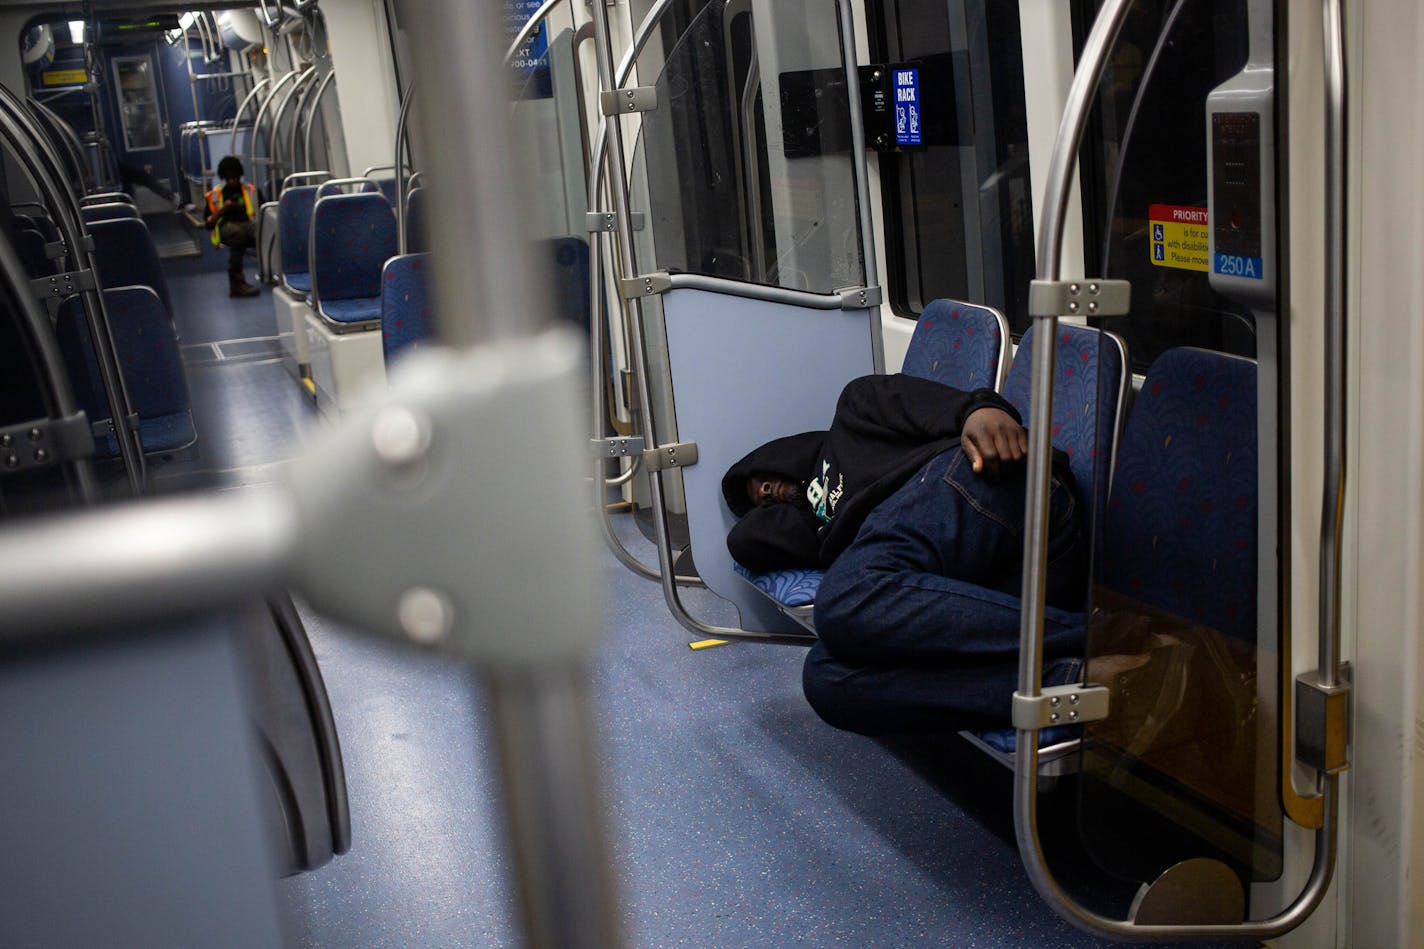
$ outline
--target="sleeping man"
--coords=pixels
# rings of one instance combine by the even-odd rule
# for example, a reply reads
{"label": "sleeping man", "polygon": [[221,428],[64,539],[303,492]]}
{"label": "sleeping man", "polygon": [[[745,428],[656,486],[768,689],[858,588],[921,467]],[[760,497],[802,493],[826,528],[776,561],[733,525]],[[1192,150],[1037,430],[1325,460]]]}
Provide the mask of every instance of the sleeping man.
{"label": "sleeping man", "polygon": [[[803,678],[807,698],[823,720],[867,735],[1007,725],[1017,681],[1027,438],[1016,410],[992,389],[965,392],[911,375],[873,375],[852,380],[842,392],[829,430],[783,437],[759,447],[732,466],[722,481],[724,498],[740,519],[728,535],[728,549],[737,561],[756,572],[793,567],[819,567],[826,571],[814,605],[818,641],[807,656]],[[1077,681],[1083,644],[1088,573],[1087,536],[1067,457],[1055,450],[1050,495],[1044,685]]]}

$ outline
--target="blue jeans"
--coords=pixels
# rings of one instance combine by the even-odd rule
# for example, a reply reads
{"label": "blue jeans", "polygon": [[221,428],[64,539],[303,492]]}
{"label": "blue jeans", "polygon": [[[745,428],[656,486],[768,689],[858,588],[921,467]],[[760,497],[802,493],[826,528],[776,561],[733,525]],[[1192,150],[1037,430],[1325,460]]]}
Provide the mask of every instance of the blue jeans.
{"label": "blue jeans", "polygon": [[[1026,476],[1023,468],[991,480],[974,474],[961,448],[954,448],[934,458],[870,514],[854,541],[828,569],[816,598],[815,619],[819,640],[807,657],[802,680],[808,701],[832,725],[868,734],[952,729],[1006,724],[1017,679]],[[1045,658],[1051,660],[1082,652],[1089,562],[1085,518],[1071,487],[1054,477],[1050,491]]]}

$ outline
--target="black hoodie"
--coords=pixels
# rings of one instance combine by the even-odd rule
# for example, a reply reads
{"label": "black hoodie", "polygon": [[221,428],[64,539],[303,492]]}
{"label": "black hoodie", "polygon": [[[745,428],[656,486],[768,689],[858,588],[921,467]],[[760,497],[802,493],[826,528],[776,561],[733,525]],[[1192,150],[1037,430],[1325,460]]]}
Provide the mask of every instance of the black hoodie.
{"label": "black hoodie", "polygon": [[[752,451],[729,469],[722,482],[723,495],[732,512],[741,518],[728,534],[728,548],[735,560],[754,572],[793,567],[825,567],[848,545],[871,510],[903,484],[929,459],[958,444],[964,421],[978,408],[997,407],[1020,419],[1015,409],[991,388],[965,392],[920,377],[898,374],[864,376],[849,382],[841,393],[829,431],[809,432],[776,439]],[[777,474],[804,486],[795,503],[755,507],[746,493],[746,480],[754,473]]]}

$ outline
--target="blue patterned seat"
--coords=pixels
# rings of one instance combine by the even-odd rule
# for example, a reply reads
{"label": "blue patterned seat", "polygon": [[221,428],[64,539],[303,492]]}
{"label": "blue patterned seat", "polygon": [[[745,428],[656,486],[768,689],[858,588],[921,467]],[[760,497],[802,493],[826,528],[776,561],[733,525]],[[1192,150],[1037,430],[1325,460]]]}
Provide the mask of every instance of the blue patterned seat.
{"label": "blue patterned seat", "polygon": [[418,347],[421,342],[430,338],[432,330],[429,311],[429,254],[412,254],[390,258],[383,273],[381,307],[383,352],[387,361],[404,349]]}
{"label": "blue patterned seat", "polygon": [[303,297],[310,292],[311,284],[308,239],[313,208],[316,200],[317,186],[295,186],[285,190],[280,197],[278,214],[279,228],[280,266],[283,282],[290,290]]}
{"label": "blue patterned seat", "polygon": [[761,574],[754,574],[740,564],[734,563],[734,570],[766,595],[783,607],[799,607],[812,605],[824,576],[823,571],[805,568],[784,569]]}
{"label": "blue patterned seat", "polygon": [[396,188],[396,181],[393,177],[372,178],[369,186],[364,190],[375,190],[384,195],[393,208],[397,199]]}
{"label": "blue patterned seat", "polygon": [[157,251],[147,227],[142,220],[131,218],[118,218],[91,222],[85,225],[93,241],[97,275],[101,286],[106,289],[137,285],[149,287],[156,293],[170,322],[174,311],[167,282]]}
{"label": "blue patterned seat", "polygon": [[1107,516],[1104,549],[1104,585],[1127,597],[1247,642],[1255,642],[1257,603],[1257,405],[1256,364],[1250,359],[1181,347],[1164,352],[1149,369],[1122,438]]}
{"label": "blue patterned seat", "polygon": [[[949,300],[935,300],[922,313],[909,343],[902,366],[902,373],[932,380],[966,391],[997,387],[1007,347],[1007,325],[1002,315],[992,308]],[[808,568],[786,569],[758,575],[734,564],[736,571],[782,607],[804,607],[812,604],[824,575],[822,571]]]}
{"label": "blue patterned seat", "polygon": [[[176,335],[167,312],[152,289],[139,285],[104,290],[105,306],[125,386],[139,422],[140,439],[145,453],[170,452],[192,445],[197,438]],[[72,297],[59,309],[55,330],[78,400],[91,420],[110,419],[112,414],[103,386],[80,298]],[[112,434],[96,438],[96,454],[110,458],[119,452]]]}
{"label": "blue patterned seat", "polygon": [[[1054,389],[1052,445],[1068,454],[1079,497],[1086,502],[1093,498],[1097,521],[1101,525],[1110,478],[1113,452],[1121,421],[1126,391],[1128,362],[1125,344],[1114,334],[1061,322],[1057,329]],[[1035,334],[1032,326],[1022,337],[1002,392],[1028,424]]]}
{"label": "blue patterned seat", "polygon": [[377,193],[331,195],[317,201],[313,212],[310,236],[312,295],[319,314],[336,324],[379,323],[381,312],[382,276],[385,264],[396,252],[396,228],[393,210],[383,196]]}
{"label": "blue patterned seat", "polygon": [[904,358],[902,373],[936,381],[964,391],[986,388],[998,388],[1007,362],[1008,331],[1004,316],[992,308],[943,299],[931,302],[920,316]]}

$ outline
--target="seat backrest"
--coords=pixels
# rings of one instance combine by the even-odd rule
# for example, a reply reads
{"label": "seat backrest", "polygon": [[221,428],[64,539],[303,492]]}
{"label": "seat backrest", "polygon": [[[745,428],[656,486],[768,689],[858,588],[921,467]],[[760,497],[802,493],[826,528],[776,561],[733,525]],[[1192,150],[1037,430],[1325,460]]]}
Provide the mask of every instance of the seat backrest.
{"label": "seat backrest", "polygon": [[418,345],[422,341],[430,338],[432,331],[429,308],[429,254],[410,254],[393,257],[387,261],[382,277],[382,346],[387,362],[401,350]]}
{"label": "seat backrest", "polygon": [[382,177],[371,179],[371,186],[365,190],[373,188],[386,197],[393,207],[397,199],[397,191],[395,177]]}
{"label": "seat backrest", "polygon": [[[1100,528],[1112,470],[1112,459],[1125,401],[1129,366],[1125,344],[1115,335],[1079,325],[1060,323],[1057,328],[1052,427],[1052,444],[1067,454],[1080,498],[1093,501]],[[1002,390],[1005,398],[1019,411],[1026,425],[1029,421],[1032,355],[1036,340],[1033,326],[1022,337]]]}
{"label": "seat backrest", "polygon": [[936,381],[963,391],[985,388],[998,389],[1007,364],[1008,326],[1004,316],[994,308],[944,299],[931,302],[921,314],[904,357],[901,373]]}
{"label": "seat backrest", "polygon": [[375,181],[369,180],[358,182],[352,179],[330,179],[317,186],[317,199],[342,194],[365,193],[379,193],[380,189]]}
{"label": "seat backrest", "polygon": [[1255,360],[1192,348],[1166,350],[1150,367],[1122,435],[1104,531],[1103,578],[1105,586],[1136,600],[1245,641],[1255,640],[1257,605],[1257,376]]}
{"label": "seat backrest", "polygon": [[33,219],[34,226],[49,243],[58,242],[62,240],[61,236],[56,226],[48,216],[40,215],[35,215]]}
{"label": "seat backrest", "polygon": [[135,205],[118,202],[110,203],[85,205],[80,208],[81,217],[86,222],[90,222],[122,218],[142,219]]}
{"label": "seat backrest", "polygon": [[[190,404],[177,337],[166,310],[152,289],[145,286],[127,286],[104,290],[104,302],[115,350],[132,407],[142,421],[188,410]],[[81,299],[72,296],[60,307],[56,317],[56,335],[78,399],[92,421],[111,417]]]}
{"label": "seat backrest", "polygon": [[385,262],[397,253],[395,217],[390,204],[378,193],[351,194],[339,194],[317,200],[313,213],[310,241],[313,295],[317,300],[370,299],[380,297]]}
{"label": "seat backrest", "polygon": [[86,226],[94,241],[94,252],[100,285],[106,289],[136,285],[147,286],[155,291],[171,321],[173,309],[166,278],[155,246],[145,224],[137,218],[119,218],[92,222]]}
{"label": "seat backrest", "polygon": [[422,186],[411,190],[407,196],[407,213],[405,222],[407,238],[407,250],[412,253],[428,252],[431,248],[426,226],[426,212],[425,208],[427,192]]}
{"label": "seat backrest", "polygon": [[279,235],[281,271],[286,274],[307,273],[310,265],[308,240],[313,209],[317,196],[317,186],[293,186],[283,191],[279,201]]}
{"label": "seat backrest", "polygon": [[46,241],[37,228],[31,227],[22,227],[15,231],[15,248],[28,275],[32,278],[52,276],[57,273],[57,266],[54,260],[49,259],[46,252]]}

